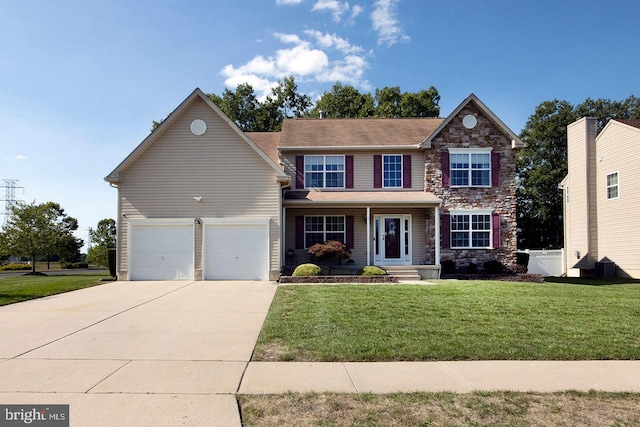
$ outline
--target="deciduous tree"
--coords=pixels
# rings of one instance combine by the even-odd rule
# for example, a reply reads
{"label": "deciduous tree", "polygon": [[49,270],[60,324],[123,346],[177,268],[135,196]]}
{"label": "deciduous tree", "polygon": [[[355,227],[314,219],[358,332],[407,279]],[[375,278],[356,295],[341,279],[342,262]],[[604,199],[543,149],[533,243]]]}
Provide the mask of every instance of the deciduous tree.
{"label": "deciduous tree", "polygon": [[59,204],[51,202],[36,205],[34,201],[29,204],[18,202],[13,205],[10,210],[11,215],[0,235],[0,241],[6,251],[16,256],[27,257],[32,261],[32,272],[36,271],[36,257],[57,255],[67,259],[78,254],[83,241],[73,236],[73,231],[77,230],[78,226],[76,219],[67,215]]}
{"label": "deciduous tree", "polygon": [[89,229],[89,235],[91,243],[91,246],[88,251],[87,258],[88,263],[100,266],[108,266],[108,249],[115,248],[116,242],[116,223],[114,219],[103,219],[98,222],[96,229]]}

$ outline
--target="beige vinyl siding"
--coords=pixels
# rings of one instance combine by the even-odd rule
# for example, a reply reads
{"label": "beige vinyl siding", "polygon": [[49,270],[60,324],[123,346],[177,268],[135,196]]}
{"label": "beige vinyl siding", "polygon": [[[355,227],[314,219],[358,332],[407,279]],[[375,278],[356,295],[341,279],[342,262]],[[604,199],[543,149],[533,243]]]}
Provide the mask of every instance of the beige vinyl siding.
{"label": "beige vinyl siding", "polygon": [[[150,144],[149,148],[121,173],[119,187],[119,202],[122,216],[119,227],[120,261],[120,271],[127,271],[126,258],[126,219],[148,218],[264,217],[270,218],[271,270],[279,271],[280,248],[279,243],[281,230],[279,225],[280,185],[276,181],[275,172],[237,133],[200,98],[196,98],[167,129]],[[190,131],[190,123],[198,117],[207,123],[207,132],[201,136],[194,136]],[[198,254],[196,269],[201,268],[201,258]],[[193,198],[197,196],[202,196],[200,203]]]}
{"label": "beige vinyl siding", "polygon": [[[598,170],[597,175],[597,201],[599,208],[597,220],[598,228],[599,256],[608,258],[613,261],[628,274],[633,274],[637,275],[640,270],[640,218],[637,213],[640,205],[640,158],[640,129],[634,128],[615,122],[611,122],[598,138],[597,145]],[[614,172],[618,172],[619,197],[615,199],[607,199],[606,180],[607,175]]]}
{"label": "beige vinyl siding", "polygon": [[[569,202],[566,207],[569,211],[568,215],[571,219],[570,227],[565,232],[567,259],[567,269],[570,269],[581,259],[588,255],[589,264],[592,268],[597,255],[594,251],[596,246],[590,247],[593,243],[592,236],[597,234],[596,225],[594,220],[595,210],[594,205],[596,201],[591,194],[595,188],[594,174],[595,168],[593,164],[595,157],[595,126],[591,119],[584,118],[568,126],[568,179],[566,184],[569,188]],[[579,259],[575,254],[579,252]],[[590,173],[588,167],[592,168]],[[579,274],[574,271],[574,275]]]}
{"label": "beige vinyl siding", "polygon": [[[302,209],[286,208],[286,233],[284,247],[285,251],[293,248],[298,258],[298,264],[312,261],[306,249],[295,249],[296,237],[296,216],[320,215],[339,216],[354,216],[354,245],[351,256],[357,266],[363,266],[367,264],[367,250],[366,245],[367,239],[366,208],[346,208],[342,209],[330,208]],[[426,209],[415,209],[371,208],[371,264],[374,263],[374,231],[373,221],[374,215],[383,214],[412,215],[412,264],[423,264],[426,252],[425,247],[426,237],[425,233]]]}
{"label": "beige vinyl siding", "polygon": [[[291,177],[292,189],[296,189],[296,181],[295,164],[297,155],[330,155],[334,154],[347,155],[353,155],[354,159],[354,186],[353,190],[365,191],[374,189],[374,175],[373,156],[387,154],[411,155],[411,190],[424,190],[424,160],[423,153],[417,150],[411,152],[404,150],[395,151],[390,147],[383,151],[366,151],[344,152],[331,151],[303,152],[288,152],[283,153],[282,158],[286,173]],[[394,191],[395,189],[384,188],[385,191]],[[402,191],[402,188],[398,188],[397,191]]]}

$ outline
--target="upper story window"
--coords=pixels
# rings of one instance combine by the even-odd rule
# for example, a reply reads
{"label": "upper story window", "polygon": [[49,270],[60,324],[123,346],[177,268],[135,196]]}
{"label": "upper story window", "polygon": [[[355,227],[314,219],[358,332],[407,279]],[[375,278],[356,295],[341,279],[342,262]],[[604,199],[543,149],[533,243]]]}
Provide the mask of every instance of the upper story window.
{"label": "upper story window", "polygon": [[383,188],[401,188],[403,185],[403,155],[382,155],[383,167]]}
{"label": "upper story window", "polygon": [[619,179],[618,172],[607,174],[606,181],[607,199],[614,199],[619,197]]}
{"label": "upper story window", "polygon": [[305,188],[345,188],[345,155],[310,155],[304,157],[304,178]]}
{"label": "upper story window", "polygon": [[450,186],[460,186],[487,187],[491,186],[491,150],[480,150],[450,149]]}

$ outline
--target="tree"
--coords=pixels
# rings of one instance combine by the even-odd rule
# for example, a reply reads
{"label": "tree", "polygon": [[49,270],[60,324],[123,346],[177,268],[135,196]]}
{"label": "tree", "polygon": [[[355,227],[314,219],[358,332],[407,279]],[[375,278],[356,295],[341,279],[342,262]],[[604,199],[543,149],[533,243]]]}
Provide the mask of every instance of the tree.
{"label": "tree", "polygon": [[553,100],[544,102],[537,107],[534,114],[529,118],[520,136],[527,146],[519,151],[516,158],[518,175],[517,204],[518,225],[520,229],[519,241],[522,247],[535,248],[560,247],[562,240],[562,195],[558,185],[567,173],[567,156],[566,133],[567,125],[575,121],[576,115],[572,105],[566,101]]}
{"label": "tree", "polygon": [[312,117],[319,117],[322,110],[328,118],[344,118],[367,117],[373,116],[374,112],[374,100],[371,94],[361,94],[357,89],[352,86],[336,82],[330,91],[323,94],[309,114]]}
{"label": "tree", "polygon": [[516,157],[517,163],[517,210],[519,233],[519,247],[537,248],[559,247],[563,244],[562,194],[558,186],[567,173],[567,126],[579,118],[588,116],[597,117],[600,131],[610,119],[640,118],[640,99],[630,95],[625,101],[598,100],[589,99],[574,107],[569,102],[559,100],[545,101],[536,108],[535,112],[528,120],[519,137],[528,145],[519,151]]}
{"label": "tree", "polygon": [[394,87],[386,87],[382,89],[376,89],[375,94],[375,117],[438,117],[439,113],[439,105],[440,97],[437,90],[432,86],[427,90],[422,90],[416,93],[408,92],[402,93],[399,86]]}
{"label": "tree", "polygon": [[33,202],[29,204],[18,202],[13,205],[10,210],[10,216],[0,236],[0,243],[4,246],[6,251],[16,256],[28,257],[32,262],[32,272],[35,273],[37,256],[44,256],[59,255],[63,257],[72,257],[79,253],[79,249],[82,245],[83,241],[74,237],[72,232],[78,229],[77,220],[65,214],[64,210],[57,203],[49,202],[37,205]]}
{"label": "tree", "polygon": [[88,251],[87,258],[88,263],[100,266],[108,266],[108,250],[116,247],[116,223],[114,219],[103,219],[98,222],[96,229],[89,229],[89,234],[91,245]]}

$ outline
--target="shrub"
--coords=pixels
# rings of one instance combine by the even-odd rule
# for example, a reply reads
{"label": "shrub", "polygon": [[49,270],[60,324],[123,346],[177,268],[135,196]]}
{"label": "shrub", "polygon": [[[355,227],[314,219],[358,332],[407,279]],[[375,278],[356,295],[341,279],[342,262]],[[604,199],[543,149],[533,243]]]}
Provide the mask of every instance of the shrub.
{"label": "shrub", "polygon": [[530,254],[525,252],[517,252],[516,255],[516,262],[517,264],[516,269],[518,273],[527,273]]}
{"label": "shrub", "polygon": [[296,267],[292,275],[293,276],[317,276],[322,273],[322,269],[318,266],[314,264],[309,263],[305,264],[302,264]]}
{"label": "shrub", "polygon": [[477,264],[473,263],[470,263],[466,268],[465,270],[466,274],[477,274],[478,270],[478,268]]}
{"label": "shrub", "polygon": [[316,243],[308,249],[308,253],[318,260],[331,259],[339,262],[342,260],[347,259],[351,256],[351,252],[344,243],[336,240],[330,240],[323,243]]}
{"label": "shrub", "polygon": [[372,276],[384,275],[388,274],[382,269],[378,267],[374,266],[365,266],[365,267],[360,270],[359,269],[358,275],[365,276]]}
{"label": "shrub", "polygon": [[4,265],[0,266],[0,271],[12,271],[31,270],[32,266],[28,264],[22,263],[11,263]]}
{"label": "shrub", "polygon": [[63,269],[79,269],[88,268],[88,264],[85,262],[76,262],[60,261],[60,267]]}
{"label": "shrub", "polygon": [[445,260],[441,262],[442,270],[442,274],[455,274],[456,272],[456,264],[454,261],[450,260]]}
{"label": "shrub", "polygon": [[505,266],[499,261],[495,260],[491,260],[486,262],[483,264],[483,269],[486,274],[500,274],[504,272],[505,268]]}

